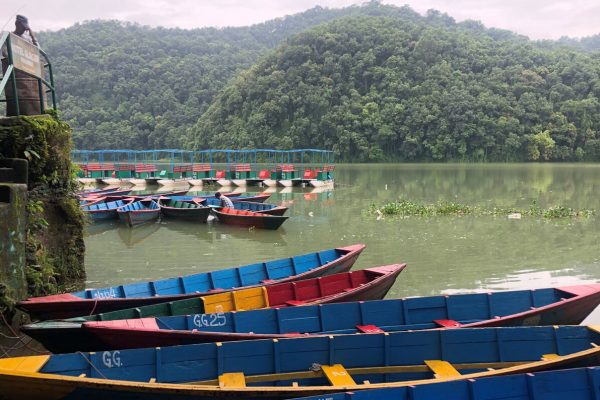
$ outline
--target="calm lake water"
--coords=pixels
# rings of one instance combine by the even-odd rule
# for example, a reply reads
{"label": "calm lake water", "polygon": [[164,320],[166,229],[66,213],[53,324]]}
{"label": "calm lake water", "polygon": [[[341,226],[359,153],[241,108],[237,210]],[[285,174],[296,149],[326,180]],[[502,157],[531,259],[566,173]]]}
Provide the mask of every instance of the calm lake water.
{"label": "calm lake water", "polygon": [[[405,261],[410,266],[399,278],[387,297],[426,295],[542,287],[597,282],[600,278],[600,218],[548,220],[531,217],[511,221],[504,216],[483,216],[387,219],[379,220],[364,213],[365,207],[401,198],[429,203],[444,200],[490,208],[495,206],[528,208],[535,200],[540,207],[559,206],[600,210],[600,165],[570,164],[388,164],[388,165],[339,165],[336,170],[336,188],[314,193],[310,188],[276,189],[268,202],[289,206],[289,220],[277,231],[253,230],[224,226],[217,223],[197,224],[169,220],[132,229],[115,223],[89,225],[86,235],[86,253],[87,287],[97,287],[174,276],[240,265],[357,243],[365,243],[367,247],[354,268],[363,268]],[[585,322],[600,323],[600,309]],[[249,187],[248,192],[258,192],[262,189]]]}

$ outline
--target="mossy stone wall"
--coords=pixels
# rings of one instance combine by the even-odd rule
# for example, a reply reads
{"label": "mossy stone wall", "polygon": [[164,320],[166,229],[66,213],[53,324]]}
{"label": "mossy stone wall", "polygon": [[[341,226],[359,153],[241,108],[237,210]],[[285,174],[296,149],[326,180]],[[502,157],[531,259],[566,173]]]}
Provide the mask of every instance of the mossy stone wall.
{"label": "mossy stone wall", "polygon": [[27,216],[25,272],[29,297],[56,293],[81,288],[85,279],[83,230],[84,220],[75,195],[77,184],[72,172],[70,155],[72,149],[71,128],[57,117],[52,115],[0,118],[0,158],[26,158],[29,162]]}

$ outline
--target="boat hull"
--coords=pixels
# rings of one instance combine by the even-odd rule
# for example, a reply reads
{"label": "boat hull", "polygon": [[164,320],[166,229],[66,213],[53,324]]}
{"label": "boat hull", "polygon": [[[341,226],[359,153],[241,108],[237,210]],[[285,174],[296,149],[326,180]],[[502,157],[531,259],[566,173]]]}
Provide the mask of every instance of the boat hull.
{"label": "boat hull", "polygon": [[[69,293],[29,299],[18,303],[18,307],[33,316],[40,319],[55,319],[68,318],[97,313],[103,313],[123,309],[172,301],[201,296],[211,292],[191,293],[145,297],[118,298],[105,296],[98,298],[82,298]],[[332,261],[303,273],[285,277],[257,285],[245,285],[244,288],[260,286],[312,278],[334,274],[350,270],[364,249],[366,245],[358,244],[340,248],[345,253]],[[235,289],[226,287],[224,291],[230,291]]]}
{"label": "boat hull", "polygon": [[241,215],[227,214],[219,211],[213,210],[217,217],[220,223],[227,225],[260,229],[277,230],[289,217],[284,216],[263,214],[261,215]]}
{"label": "boat hull", "polygon": [[134,186],[146,186],[147,184],[147,183],[146,179],[140,178],[130,178],[126,180]]}
{"label": "boat hull", "polygon": [[191,221],[202,222],[206,222],[211,210],[211,207],[189,208],[187,209],[161,206],[162,215],[168,218],[174,218]]}
{"label": "boat hull", "polygon": [[154,221],[158,219],[160,215],[160,209],[155,209],[153,210],[141,210],[121,212],[117,212],[120,220],[124,222],[131,227]]}
{"label": "boat hull", "polygon": [[[452,330],[429,332],[400,332],[387,335],[349,335],[211,344],[103,352],[96,354],[75,354],[6,359],[0,360],[0,392],[7,400],[68,399],[159,399],[167,397],[178,399],[282,399],[368,389],[408,387],[446,382],[534,372],[595,364],[600,351],[596,344],[600,341],[597,329],[584,327],[529,327]],[[563,354],[545,358],[557,349],[567,347]],[[583,379],[597,391],[597,379]],[[229,379],[225,373],[236,373],[237,380]],[[292,385],[290,381],[297,381],[299,385]]]}
{"label": "boat hull", "polygon": [[202,179],[191,179],[187,181],[190,186],[203,186],[204,182],[204,180]]}

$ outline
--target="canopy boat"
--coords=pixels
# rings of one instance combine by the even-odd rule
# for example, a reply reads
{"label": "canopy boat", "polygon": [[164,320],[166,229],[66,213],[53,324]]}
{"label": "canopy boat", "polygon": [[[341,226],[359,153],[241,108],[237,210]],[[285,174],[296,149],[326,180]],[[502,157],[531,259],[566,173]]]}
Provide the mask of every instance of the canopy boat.
{"label": "canopy boat", "polygon": [[92,220],[95,221],[111,219],[117,219],[118,217],[117,211],[122,208],[127,206],[133,203],[134,199],[130,198],[118,199],[114,200],[110,196],[99,199],[96,201],[83,205],[81,209],[84,214],[89,215]]}
{"label": "canopy boat", "polygon": [[250,287],[311,278],[347,271],[351,268],[365,247],[362,243],[349,246],[320,251],[271,261],[261,262],[235,268],[224,269],[185,276],[154,281],[137,283],[49,296],[32,298],[19,302],[18,306],[35,317],[43,319],[63,318],[100,313],[127,308],[200,296],[216,291],[225,291],[243,287]]}
{"label": "canopy boat", "polygon": [[212,208],[201,205],[201,201],[182,201],[165,198],[160,198],[158,202],[162,215],[169,218],[175,218],[184,219],[189,221],[206,222]]}
{"label": "canopy boat", "polygon": [[153,199],[144,199],[132,203],[118,209],[117,212],[120,220],[126,222],[131,227],[159,219],[160,207]]}
{"label": "canopy boat", "polygon": [[222,208],[218,210],[213,209],[213,211],[220,223],[244,227],[252,227],[262,229],[267,229],[276,230],[290,217],[277,215],[267,215],[260,213],[244,210],[238,210],[230,208]]}
{"label": "canopy boat", "polygon": [[[437,400],[443,399],[462,400],[501,400],[514,399],[525,400],[548,399],[588,400],[600,398],[600,367],[590,367],[588,368],[576,368],[563,370],[501,376],[446,382],[440,382],[422,386],[375,389],[331,394],[326,395],[327,400]],[[323,395],[291,399],[292,400],[323,400]]]}
{"label": "canopy boat", "polygon": [[[262,203],[243,201],[234,201],[234,209],[239,210],[245,210],[263,214],[272,215],[277,215],[281,216],[285,214],[289,207],[284,207],[276,205],[277,204]],[[219,199],[213,198],[206,198],[204,204],[211,207],[221,208]]]}
{"label": "canopy boat", "polygon": [[564,326],[560,327],[517,327],[415,331],[365,335],[338,335],[199,344],[167,347],[108,351],[96,353],[76,353],[0,359],[0,392],[7,399],[57,399],[66,397],[147,399],[166,398],[215,399],[282,399],[355,390],[422,385],[452,380],[471,379],[594,364],[600,355],[600,334],[596,328],[583,326]]}
{"label": "canopy boat", "polygon": [[412,330],[472,327],[580,324],[600,303],[600,284],[566,287],[489,293],[426,297],[306,306],[299,308],[272,309],[214,314],[145,318],[140,320],[103,321],[83,324],[108,348],[115,349],[243,340],[288,337],[295,334],[311,335],[365,333],[377,333]]}
{"label": "canopy boat", "polygon": [[[213,321],[205,324],[217,326],[221,324],[224,312],[232,311],[258,309],[270,307],[279,309],[290,307],[358,300],[378,299],[383,298],[401,271],[406,267],[402,264],[342,273],[299,281],[239,290],[165,303],[58,321],[47,321],[25,326],[22,330],[43,344],[50,350],[57,353],[81,350],[101,350],[107,348],[107,341],[117,340],[117,347],[139,346],[146,342],[129,342],[124,338],[118,339],[111,336],[122,328],[135,327],[140,329],[153,323],[153,317],[195,314],[198,325],[204,325],[203,321]],[[87,330],[81,327],[87,321],[114,321],[115,331],[102,330],[98,331],[93,328],[103,329],[103,325],[90,325]],[[185,340],[179,341],[173,337],[171,343],[183,344]],[[143,335],[136,334],[136,338],[144,341]],[[200,315],[212,312],[212,316]],[[120,320],[127,320],[122,324]]]}

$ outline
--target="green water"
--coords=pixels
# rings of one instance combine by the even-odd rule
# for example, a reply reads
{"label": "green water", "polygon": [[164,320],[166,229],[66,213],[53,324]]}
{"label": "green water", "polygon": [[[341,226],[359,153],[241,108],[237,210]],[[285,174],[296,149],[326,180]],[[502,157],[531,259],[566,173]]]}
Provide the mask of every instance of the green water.
{"label": "green water", "polygon": [[[309,188],[277,189],[268,202],[290,206],[289,218],[278,231],[253,230],[224,226],[217,223],[197,224],[170,220],[131,229],[116,223],[90,225],[86,238],[86,265],[89,288],[187,274],[283,257],[356,243],[365,243],[367,247],[356,264],[357,268],[404,262],[410,266],[399,278],[388,297],[542,287],[593,282],[600,280],[600,218],[549,220],[527,217],[520,220],[510,220],[503,216],[484,216],[387,219],[380,220],[364,214],[363,209],[372,203],[379,204],[399,198],[422,202],[445,200],[485,207],[499,206],[527,208],[534,200],[542,207],[563,205],[574,208],[600,209],[600,165],[564,164],[517,164],[467,165],[392,164],[388,165],[341,165],[336,168],[336,188],[313,194]],[[595,323],[600,323],[600,310],[589,319]],[[260,188],[248,188],[248,192],[259,192]]]}

